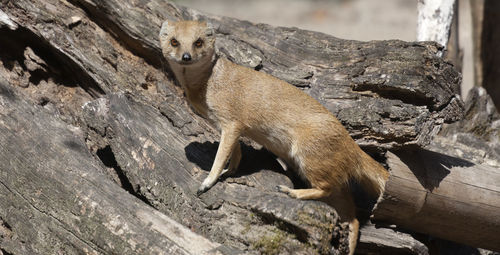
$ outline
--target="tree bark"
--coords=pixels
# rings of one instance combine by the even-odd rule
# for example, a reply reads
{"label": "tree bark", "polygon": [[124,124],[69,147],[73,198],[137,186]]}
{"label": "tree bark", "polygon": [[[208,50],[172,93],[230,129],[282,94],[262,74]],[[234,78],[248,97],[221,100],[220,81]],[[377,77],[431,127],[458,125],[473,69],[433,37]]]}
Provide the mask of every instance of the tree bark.
{"label": "tree bark", "polygon": [[483,165],[475,165],[469,162],[430,151],[418,150],[419,151],[392,153],[388,152],[387,161],[391,175],[386,185],[386,189],[373,212],[374,219],[394,223],[400,226],[437,237],[492,250],[500,250],[500,238],[497,234],[500,226],[500,218],[498,217],[500,210],[500,169]]}
{"label": "tree bark", "polygon": [[443,57],[452,63],[458,71],[462,71],[462,56],[459,44],[458,35],[459,31],[458,26],[458,7],[459,1],[453,0],[445,0],[431,1],[419,0],[417,8],[418,9],[417,26],[417,41],[434,41],[445,47]]}
{"label": "tree bark", "polygon": [[438,135],[426,148],[427,149],[470,161],[476,164],[484,164],[499,168],[500,166],[500,145],[497,138],[500,137],[500,113],[496,110],[495,105],[485,89],[477,86],[471,89],[465,103],[465,111],[464,118],[457,122],[451,124],[445,125]]}
{"label": "tree bark", "polygon": [[376,251],[376,254],[390,254],[394,255],[399,254],[412,254],[427,255],[429,254],[429,250],[425,244],[415,239],[412,235],[398,231],[393,229],[376,227],[378,226],[371,224],[366,224],[361,229],[361,234],[358,246],[356,248],[356,254],[372,254]]}
{"label": "tree bark", "polygon": [[[102,91],[106,92],[118,85],[110,79],[115,72],[113,66],[120,55],[106,39],[94,33],[92,45],[98,52],[81,52],[91,45],[84,45],[88,38],[78,37],[95,32],[97,25],[110,33],[127,49],[157,68],[162,61],[157,35],[162,21],[166,19],[206,19],[213,23],[216,28],[219,53],[238,63],[266,72],[300,87],[319,100],[339,118],[361,145],[389,148],[413,144],[422,145],[427,144],[443,123],[458,119],[462,110],[460,102],[455,96],[459,93],[460,77],[450,64],[445,63],[437,56],[443,49],[435,43],[412,43],[397,41],[384,41],[362,42],[342,40],[324,34],[305,31],[294,28],[275,28],[265,25],[256,25],[229,18],[204,15],[194,11],[177,7],[166,2],[116,1],[73,0],[72,2],[86,10],[89,18],[98,24],[88,26],[84,13],[70,15],[76,11],[69,7],[66,12],[49,9],[20,2],[8,4],[14,18],[21,10],[38,13],[40,18],[45,16],[64,22],[74,16],[82,17],[82,25],[76,25],[73,29],[49,26],[51,33],[42,29],[41,23],[35,24],[35,20],[26,20],[23,25],[29,30],[41,36],[68,55],[73,57],[80,68],[92,70],[90,76]],[[74,48],[62,48],[61,45],[81,44]],[[141,74],[137,83],[142,85],[145,74]],[[103,59],[99,52],[112,55]]]}
{"label": "tree bark", "polygon": [[[81,129],[64,123],[41,106],[37,106],[23,100],[16,94],[4,79],[0,76],[0,142],[2,149],[0,156],[0,232],[0,249],[7,254],[202,254],[216,254],[217,250],[224,251],[224,247],[197,234],[147,205],[118,186],[105,176],[101,163],[88,152]],[[198,245],[188,245],[194,242]]]}
{"label": "tree bark", "polygon": [[[394,41],[356,42],[294,28],[279,28],[222,17],[210,16],[176,6],[164,1],[131,1],[54,0],[38,1],[2,1],[0,17],[0,77],[4,77],[0,99],[2,136],[0,174],[4,192],[0,202],[0,229],[12,234],[0,235],[0,248],[10,254],[22,254],[26,251],[54,253],[61,250],[65,253],[153,253],[156,247],[194,253],[189,244],[171,239],[171,235],[162,231],[177,225],[166,216],[211,241],[191,233],[185,236],[206,244],[207,251],[215,247],[220,253],[253,252],[280,253],[332,253],[344,251],[347,231],[332,208],[321,202],[295,200],[274,191],[276,185],[301,185],[292,174],[289,178],[269,152],[248,141],[243,142],[243,158],[238,176],[219,181],[211,190],[197,198],[195,192],[211,165],[217,146],[218,132],[191,111],[169,73],[165,73],[157,36],[163,19],[196,18],[209,20],[216,26],[218,53],[237,63],[274,75],[299,87],[320,101],[341,120],[356,141],[368,150],[427,145],[444,122],[451,122],[460,116],[463,106],[457,97],[460,75],[437,55],[442,49],[437,44]],[[366,244],[364,253],[373,253],[381,246],[391,250],[406,249],[411,254],[422,254],[419,243],[409,235],[395,235],[383,230],[368,229],[361,232],[360,245]],[[39,237],[34,237],[33,225],[43,230]],[[13,210],[22,203],[26,204],[21,214]],[[362,239],[376,233],[377,241]],[[105,232],[111,239],[95,237]],[[36,223],[30,223],[31,215],[36,215]],[[77,214],[84,205],[87,211]],[[144,210],[148,217],[136,213]],[[388,244],[381,240],[395,240]]]}
{"label": "tree bark", "polygon": [[446,47],[450,41],[451,29],[453,25],[454,18],[457,14],[456,12],[457,0],[445,0],[431,1],[419,0],[417,7],[418,12],[417,23],[417,41],[434,41]]}

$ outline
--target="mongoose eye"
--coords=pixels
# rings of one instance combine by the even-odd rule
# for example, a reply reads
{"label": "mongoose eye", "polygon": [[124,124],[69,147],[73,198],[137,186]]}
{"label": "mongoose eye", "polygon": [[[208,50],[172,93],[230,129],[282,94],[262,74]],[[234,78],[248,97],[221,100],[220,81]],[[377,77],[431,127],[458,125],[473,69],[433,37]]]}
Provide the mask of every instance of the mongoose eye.
{"label": "mongoose eye", "polygon": [[172,38],[170,42],[173,47],[175,47],[179,46],[180,43],[174,38]]}
{"label": "mongoose eye", "polygon": [[199,48],[200,46],[201,48],[203,44],[203,40],[199,38],[199,39],[194,42],[194,45]]}

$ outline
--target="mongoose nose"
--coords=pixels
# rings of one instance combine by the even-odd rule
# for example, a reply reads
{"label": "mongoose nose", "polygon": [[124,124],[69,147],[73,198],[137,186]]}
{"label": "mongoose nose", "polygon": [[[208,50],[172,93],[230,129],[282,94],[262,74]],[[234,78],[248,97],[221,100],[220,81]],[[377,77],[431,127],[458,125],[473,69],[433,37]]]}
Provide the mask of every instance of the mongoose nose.
{"label": "mongoose nose", "polygon": [[182,56],[182,60],[185,61],[190,61],[191,59],[191,55],[190,54],[186,52],[186,54],[185,52]]}

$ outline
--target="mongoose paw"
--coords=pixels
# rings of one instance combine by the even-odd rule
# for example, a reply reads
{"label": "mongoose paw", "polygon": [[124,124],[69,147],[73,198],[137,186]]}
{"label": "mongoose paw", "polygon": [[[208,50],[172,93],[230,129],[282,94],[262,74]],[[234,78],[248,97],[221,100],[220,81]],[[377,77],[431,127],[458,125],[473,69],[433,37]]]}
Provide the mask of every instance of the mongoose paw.
{"label": "mongoose paw", "polygon": [[201,195],[202,194],[211,188],[215,183],[215,181],[212,181],[208,176],[202,183],[198,189],[197,192],[197,196]]}
{"label": "mongoose paw", "polygon": [[282,185],[277,185],[276,187],[277,191],[287,194],[289,194],[290,190],[290,188],[286,186]]}
{"label": "mongoose paw", "polygon": [[203,185],[199,187],[196,193],[197,196],[199,196],[205,192],[210,188],[208,187],[204,187]]}

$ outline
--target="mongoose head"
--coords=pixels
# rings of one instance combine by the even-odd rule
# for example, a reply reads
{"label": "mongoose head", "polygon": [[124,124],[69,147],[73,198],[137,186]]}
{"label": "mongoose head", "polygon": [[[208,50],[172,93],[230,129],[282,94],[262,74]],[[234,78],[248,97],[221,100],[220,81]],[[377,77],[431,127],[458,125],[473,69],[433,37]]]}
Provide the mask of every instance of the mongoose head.
{"label": "mongoose head", "polygon": [[213,29],[208,26],[206,22],[196,21],[181,21],[175,22],[169,21],[165,21],[162,25],[159,36],[160,36],[160,44],[164,57],[170,62],[174,62],[183,65],[189,65],[194,64],[203,60],[208,60],[212,58],[214,54],[214,47],[215,39]]}

